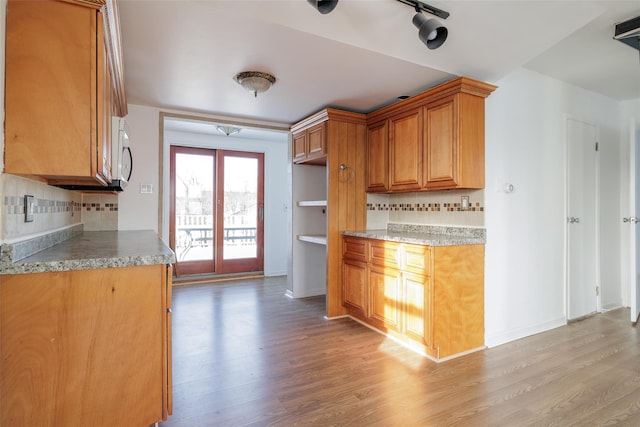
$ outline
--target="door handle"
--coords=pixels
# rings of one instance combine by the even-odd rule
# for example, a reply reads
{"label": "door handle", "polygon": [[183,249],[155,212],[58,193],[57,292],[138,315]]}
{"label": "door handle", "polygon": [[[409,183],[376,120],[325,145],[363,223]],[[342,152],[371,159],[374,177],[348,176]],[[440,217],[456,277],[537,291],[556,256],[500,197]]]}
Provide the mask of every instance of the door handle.
{"label": "door handle", "polygon": [[264,219],[264,207],[261,206],[259,209],[259,221],[261,221],[261,223]]}
{"label": "door handle", "polygon": [[639,222],[640,222],[640,219],[636,217],[626,217],[628,218],[623,218],[623,222],[628,223],[635,224]]}

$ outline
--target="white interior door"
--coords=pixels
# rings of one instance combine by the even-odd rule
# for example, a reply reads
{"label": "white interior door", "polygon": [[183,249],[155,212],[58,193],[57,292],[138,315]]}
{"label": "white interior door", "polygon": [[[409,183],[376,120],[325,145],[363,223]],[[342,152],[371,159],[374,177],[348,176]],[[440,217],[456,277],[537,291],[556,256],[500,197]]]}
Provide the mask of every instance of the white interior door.
{"label": "white interior door", "polygon": [[631,280],[630,289],[631,322],[636,322],[640,313],[640,278],[638,274],[638,266],[640,266],[640,233],[640,228],[637,224],[640,214],[640,172],[640,128],[633,118],[630,125],[630,198],[631,216],[623,219],[630,229],[630,276]]}
{"label": "white interior door", "polygon": [[575,319],[597,311],[598,262],[597,249],[597,161],[596,153],[597,127],[591,124],[567,117],[567,216],[567,319]]}

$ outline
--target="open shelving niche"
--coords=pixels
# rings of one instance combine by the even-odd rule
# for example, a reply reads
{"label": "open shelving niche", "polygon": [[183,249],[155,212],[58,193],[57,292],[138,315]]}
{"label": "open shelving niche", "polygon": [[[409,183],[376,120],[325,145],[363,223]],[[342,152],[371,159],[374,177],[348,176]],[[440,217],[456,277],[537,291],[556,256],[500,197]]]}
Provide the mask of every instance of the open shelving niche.
{"label": "open shelving niche", "polygon": [[[305,242],[318,244],[326,246],[327,242],[327,238],[326,234],[297,234],[297,239]],[[319,207],[324,208],[322,212],[326,219],[326,214],[327,200],[303,200],[297,202],[297,207]]]}
{"label": "open shelving niche", "polygon": [[294,238],[292,244],[292,297],[297,298],[326,294],[327,223],[327,167],[320,165],[301,165],[293,164],[293,176],[292,195],[295,202],[292,218],[292,234]]}

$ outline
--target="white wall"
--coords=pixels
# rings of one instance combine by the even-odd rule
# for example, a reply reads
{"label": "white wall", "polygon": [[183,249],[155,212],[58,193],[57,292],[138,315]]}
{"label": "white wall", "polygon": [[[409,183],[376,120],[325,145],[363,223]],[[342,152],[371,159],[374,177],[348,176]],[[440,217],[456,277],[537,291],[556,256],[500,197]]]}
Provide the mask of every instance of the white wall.
{"label": "white wall", "polygon": [[[620,213],[619,169],[620,155],[619,103],[606,97],[571,86],[554,79],[521,68],[497,83],[498,88],[486,101],[486,161],[485,220],[487,231],[485,285],[485,335],[487,345],[492,346],[559,326],[566,323],[564,244],[566,223],[565,202],[565,118],[567,114],[600,125],[601,244],[602,298],[603,307],[621,306],[622,302],[619,262],[620,250],[620,236],[617,232]],[[501,190],[504,183],[512,183],[516,191],[508,194]]]}
{"label": "white wall", "polygon": [[[287,274],[287,258],[289,251],[288,217],[291,199],[288,168],[288,137],[283,137],[282,142],[253,140],[239,137],[228,138],[224,136],[216,136],[190,133],[166,132],[163,152],[165,167],[163,188],[169,189],[168,164],[168,148],[169,144],[260,152],[265,154],[265,246],[264,273],[268,276]],[[129,112],[127,119],[131,135],[131,147],[134,159],[132,176],[129,185],[119,197],[119,229],[151,229],[159,233],[165,242],[168,240],[168,215],[164,215],[164,223],[159,227],[159,162],[160,148],[159,144],[160,110],[155,108],[135,105],[129,105]],[[140,184],[153,184],[153,194],[140,194]],[[168,212],[168,189],[162,196],[164,210]]]}
{"label": "white wall", "polygon": [[[123,192],[118,197],[119,210],[118,221],[118,230],[153,230],[158,233],[158,222],[159,218],[158,205],[160,187],[159,182],[159,110],[154,108],[128,104],[129,113],[126,118],[129,129],[133,162],[132,172],[130,182]],[[152,184],[152,194],[140,194],[140,184]],[[167,236],[164,241],[168,242]]]}

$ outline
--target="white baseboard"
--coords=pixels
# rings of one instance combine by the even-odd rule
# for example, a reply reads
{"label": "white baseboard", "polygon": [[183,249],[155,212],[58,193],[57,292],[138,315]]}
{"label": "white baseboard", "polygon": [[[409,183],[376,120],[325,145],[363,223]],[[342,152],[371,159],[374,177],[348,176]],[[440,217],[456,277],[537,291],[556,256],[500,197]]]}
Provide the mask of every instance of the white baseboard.
{"label": "white baseboard", "polygon": [[567,319],[563,317],[529,327],[505,331],[495,334],[485,334],[485,342],[488,348],[494,347],[529,336],[533,335],[563,326],[567,324]]}

